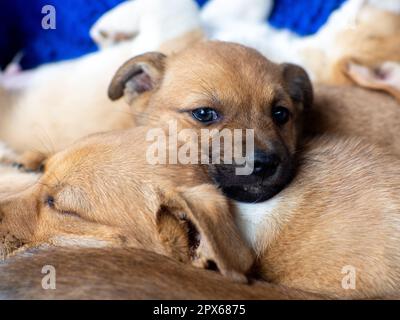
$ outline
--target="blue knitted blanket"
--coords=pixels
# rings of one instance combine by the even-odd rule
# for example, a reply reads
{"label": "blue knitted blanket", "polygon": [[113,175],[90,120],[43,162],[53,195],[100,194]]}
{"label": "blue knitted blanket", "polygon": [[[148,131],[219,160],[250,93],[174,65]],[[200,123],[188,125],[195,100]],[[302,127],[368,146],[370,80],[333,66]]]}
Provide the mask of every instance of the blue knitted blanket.
{"label": "blue knitted blanket", "polygon": [[[18,52],[24,51],[24,55],[21,63],[24,69],[32,68],[44,63],[75,58],[98,49],[89,36],[89,29],[100,16],[125,0],[96,0],[92,1],[84,0],[14,0],[3,2],[0,11],[0,67],[4,68]],[[287,28],[302,36],[313,34],[325,23],[332,11],[338,8],[345,0],[275,0],[271,16],[269,18],[269,23],[278,28]],[[57,11],[57,30],[46,30],[41,27],[42,15],[41,10],[44,5],[53,5]],[[197,0],[199,5],[203,6],[208,0]]]}

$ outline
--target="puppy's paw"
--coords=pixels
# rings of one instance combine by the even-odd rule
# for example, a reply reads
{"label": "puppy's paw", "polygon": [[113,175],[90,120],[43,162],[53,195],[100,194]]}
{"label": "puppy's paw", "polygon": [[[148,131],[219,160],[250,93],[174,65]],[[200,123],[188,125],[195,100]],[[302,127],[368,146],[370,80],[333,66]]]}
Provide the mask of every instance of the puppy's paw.
{"label": "puppy's paw", "polygon": [[40,152],[34,151],[27,151],[20,156],[16,158],[12,165],[22,171],[27,172],[43,172],[44,170],[45,163],[47,159],[47,155],[44,154]]}
{"label": "puppy's paw", "polygon": [[223,0],[214,0],[207,3],[202,10],[201,15],[203,22],[209,27],[219,28],[224,26],[229,21],[252,23],[264,23],[265,19],[270,16],[273,6],[273,0],[233,0],[229,1]]}
{"label": "puppy's paw", "polygon": [[93,40],[100,48],[104,48],[112,46],[121,42],[133,40],[139,34],[139,22],[141,14],[142,0],[136,0],[134,1],[127,1],[117,6],[103,15],[92,27],[90,31],[90,35]]}

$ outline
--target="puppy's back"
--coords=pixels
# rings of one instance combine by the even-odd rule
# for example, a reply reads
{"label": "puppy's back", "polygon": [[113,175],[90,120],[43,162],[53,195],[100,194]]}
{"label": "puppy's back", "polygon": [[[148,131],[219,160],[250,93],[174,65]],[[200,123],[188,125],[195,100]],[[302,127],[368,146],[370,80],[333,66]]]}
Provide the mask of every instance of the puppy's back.
{"label": "puppy's back", "polygon": [[[7,299],[175,299],[295,299],[318,298],[318,296],[259,282],[249,285],[237,284],[225,279],[215,272],[202,270],[179,263],[165,257],[146,251],[134,249],[68,249],[54,248],[41,250],[10,259],[7,263],[0,265],[0,299]],[[56,269],[56,290],[43,290],[41,284],[42,276],[40,272],[44,265],[48,265],[50,260]]]}
{"label": "puppy's back", "polygon": [[[279,217],[283,221],[279,234],[264,252],[261,262],[263,272],[266,278],[280,284],[340,297],[372,298],[398,294],[400,286],[400,161],[397,157],[386,154],[383,150],[358,139],[345,139],[326,137],[312,141],[306,148],[298,176],[293,182],[281,195],[282,203],[279,209]],[[355,290],[346,290],[343,286],[343,280],[349,271],[355,271]]]}
{"label": "puppy's back", "polygon": [[315,103],[306,122],[305,128],[309,136],[323,134],[334,134],[349,137],[362,137],[368,139],[370,142],[379,144],[387,147],[395,154],[400,154],[400,140],[399,136],[400,128],[400,106],[396,100],[387,94],[350,86],[346,87],[335,86],[317,85],[315,88]]}

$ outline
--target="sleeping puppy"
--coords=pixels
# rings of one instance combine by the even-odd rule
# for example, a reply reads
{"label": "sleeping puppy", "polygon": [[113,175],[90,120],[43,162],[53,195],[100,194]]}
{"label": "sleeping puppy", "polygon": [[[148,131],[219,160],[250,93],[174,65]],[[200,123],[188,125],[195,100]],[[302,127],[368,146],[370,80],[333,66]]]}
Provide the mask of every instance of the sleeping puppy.
{"label": "sleeping puppy", "polygon": [[209,179],[202,166],[166,165],[150,165],[144,151],[148,146],[146,140],[148,128],[137,128],[130,131],[95,135],[82,140],[68,149],[55,155],[48,160],[43,176],[20,192],[11,192],[0,199],[0,254],[3,258],[25,249],[42,245],[84,247],[131,247],[143,249],[168,256],[179,261],[202,267],[217,269],[224,275],[236,281],[245,282],[247,273],[252,265],[253,261],[252,253],[240,239],[227,201],[216,188],[208,183]]}
{"label": "sleeping puppy", "polygon": [[400,160],[383,150],[357,138],[345,139],[332,136],[326,136],[311,141],[302,151],[298,173],[293,182],[276,197],[260,204],[237,204],[237,222],[248,242],[256,252],[259,275],[264,279],[270,282],[317,293],[324,294],[333,298],[379,298],[400,297]]}

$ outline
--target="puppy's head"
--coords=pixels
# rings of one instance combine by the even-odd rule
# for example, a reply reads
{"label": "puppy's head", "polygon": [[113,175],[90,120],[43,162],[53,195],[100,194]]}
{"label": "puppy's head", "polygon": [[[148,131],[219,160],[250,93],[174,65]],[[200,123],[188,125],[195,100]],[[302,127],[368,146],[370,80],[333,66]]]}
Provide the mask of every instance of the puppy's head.
{"label": "puppy's head", "polygon": [[254,50],[236,44],[209,41],[199,43],[170,57],[157,53],[148,53],[131,59],[118,70],[109,88],[110,99],[116,100],[123,96],[127,99],[139,123],[157,126],[170,120],[176,120],[179,128],[229,130],[254,129],[254,152],[252,156],[254,169],[250,175],[237,175],[237,163],[212,164],[209,168],[213,179],[229,197],[239,201],[250,202],[264,201],[278,193],[291,179],[294,168],[294,155],[302,124],[302,113],[312,106],[313,92],[309,78],[302,68],[289,64],[278,65],[271,62]]}
{"label": "puppy's head", "polygon": [[[204,180],[196,180],[196,174],[190,167],[184,167],[180,170],[173,167],[154,166],[147,164],[143,151],[146,131],[139,128],[129,133],[116,133],[95,135],[50,158],[46,164],[45,171],[39,181],[21,192],[0,199],[0,253],[3,257],[20,248],[42,245],[100,247],[135,247],[153,251],[181,261],[208,268],[213,267],[235,280],[244,281],[246,273],[252,264],[252,254],[240,239],[226,200],[213,185],[202,184]],[[143,149],[138,145],[143,141]]]}

